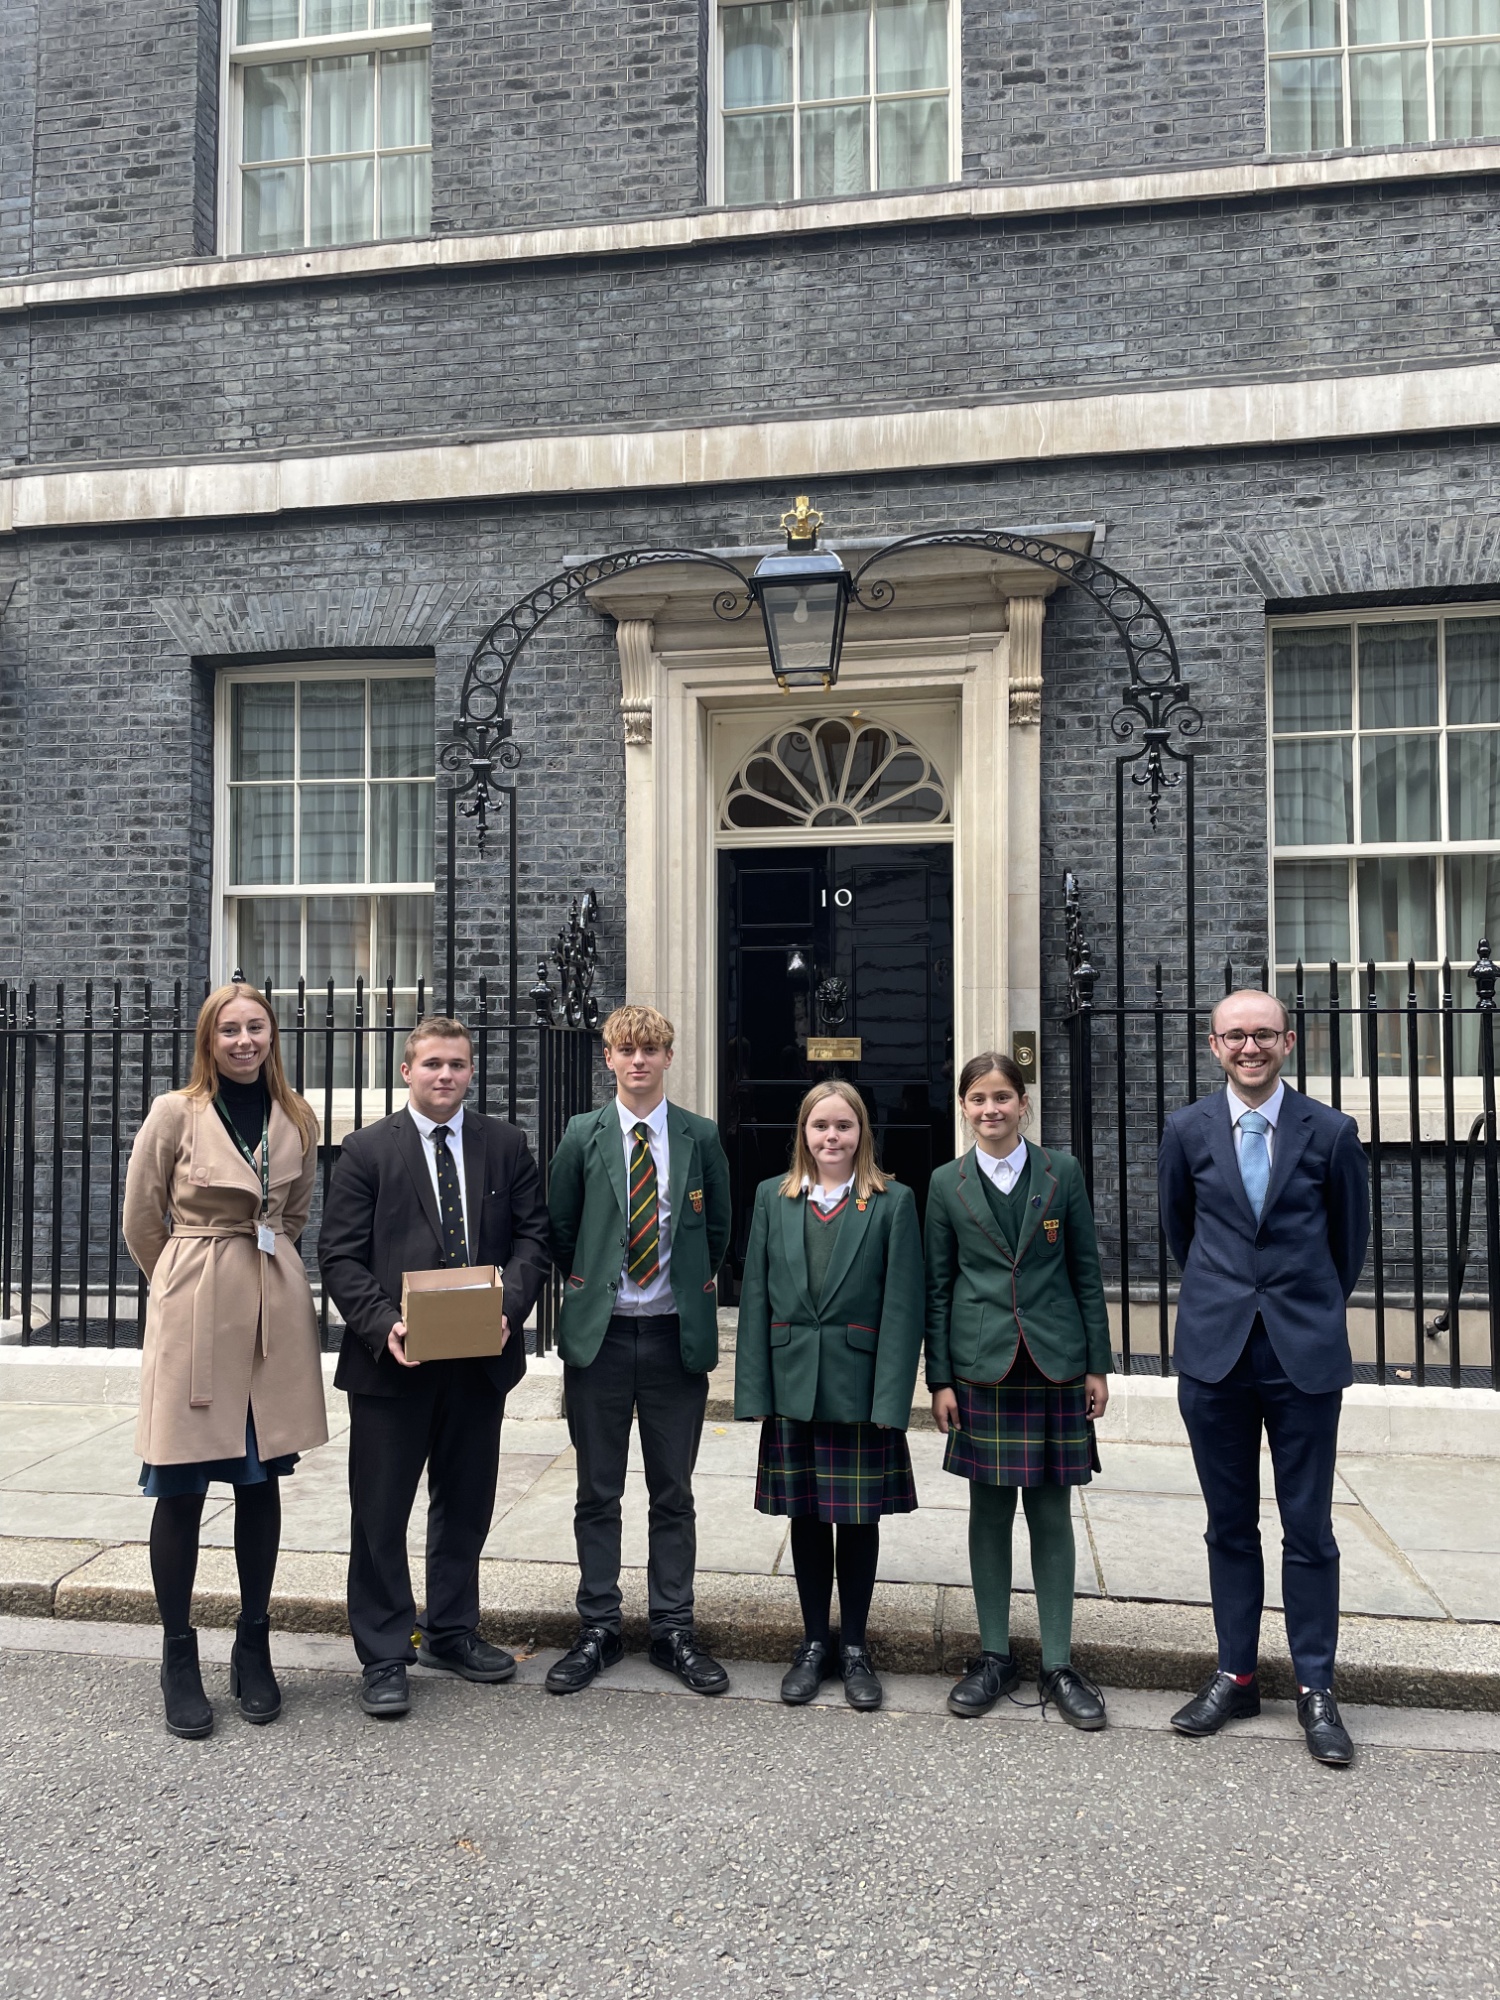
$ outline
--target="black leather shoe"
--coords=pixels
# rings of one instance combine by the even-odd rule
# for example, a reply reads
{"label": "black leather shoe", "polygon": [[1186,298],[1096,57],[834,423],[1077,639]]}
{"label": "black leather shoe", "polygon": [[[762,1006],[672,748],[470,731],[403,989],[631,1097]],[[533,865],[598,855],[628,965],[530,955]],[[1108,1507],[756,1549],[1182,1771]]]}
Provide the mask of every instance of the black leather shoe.
{"label": "black leather shoe", "polygon": [[851,1708],[861,1711],[874,1711],[882,1705],[883,1690],[867,1648],[862,1645],[845,1645],[840,1647],[840,1668],[846,1702]]}
{"label": "black leather shoe", "polygon": [[242,1614],[237,1623],[230,1664],[230,1692],[239,1702],[241,1713],[252,1724],[266,1724],[276,1719],[282,1708],[282,1695],[273,1670],[270,1655],[268,1617],[248,1621]]}
{"label": "black leather shoe", "polygon": [[804,1705],[813,1700],[824,1682],[835,1677],[837,1672],[831,1643],[822,1640],[806,1639],[798,1648],[791,1666],[781,1683],[780,1696],[785,1705]]}
{"label": "black leather shoe", "polygon": [[546,1691],[559,1695],[580,1691],[589,1685],[601,1670],[618,1663],[623,1656],[623,1642],[620,1633],[596,1626],[584,1626],[571,1647],[547,1672],[545,1682]]}
{"label": "black leather shoe", "polygon": [[1252,1677],[1248,1684],[1241,1684],[1229,1673],[1219,1670],[1208,1680],[1193,1698],[1171,1717],[1171,1726],[1178,1732],[1191,1737],[1202,1737],[1214,1734],[1228,1722],[1253,1717],[1260,1713],[1261,1705],[1258,1681]]}
{"label": "black leather shoe", "polygon": [[1314,1689],[1298,1696],[1297,1705],[1298,1720],[1304,1730],[1308,1751],[1315,1760],[1327,1765],[1340,1767],[1350,1765],[1354,1758],[1354,1745],[1342,1723],[1334,1696],[1329,1690]]}
{"label": "black leather shoe", "polygon": [[488,1684],[509,1681],[516,1673],[517,1662],[509,1652],[484,1641],[471,1632],[455,1643],[437,1649],[423,1640],[418,1649],[418,1665],[455,1673],[468,1681]]}
{"label": "black leather shoe", "polygon": [[978,1718],[989,1712],[1002,1697],[1018,1685],[1020,1677],[1019,1667],[1012,1654],[985,1652],[967,1666],[965,1674],[949,1692],[948,1705],[950,1712],[962,1718]]}
{"label": "black leather shoe", "polygon": [[359,1695],[359,1704],[365,1713],[378,1718],[393,1719],[405,1716],[411,1707],[407,1670],[402,1662],[393,1662],[366,1668],[362,1680]]}
{"label": "black leather shoe", "polygon": [[1103,1729],[1107,1722],[1107,1710],[1102,1692],[1090,1678],[1071,1665],[1065,1665],[1041,1674],[1039,1688],[1043,1706],[1054,1706],[1066,1722],[1079,1730],[1092,1731]]}
{"label": "black leather shoe", "polygon": [[213,1729],[213,1711],[202,1686],[196,1630],[190,1629],[185,1634],[164,1637],[160,1683],[164,1700],[166,1729],[175,1737],[192,1740],[208,1737]]}
{"label": "black leather shoe", "polygon": [[691,1628],[679,1628],[651,1641],[649,1655],[652,1664],[675,1675],[692,1691],[709,1696],[723,1693],[729,1687],[729,1677],[724,1667],[698,1646]]}

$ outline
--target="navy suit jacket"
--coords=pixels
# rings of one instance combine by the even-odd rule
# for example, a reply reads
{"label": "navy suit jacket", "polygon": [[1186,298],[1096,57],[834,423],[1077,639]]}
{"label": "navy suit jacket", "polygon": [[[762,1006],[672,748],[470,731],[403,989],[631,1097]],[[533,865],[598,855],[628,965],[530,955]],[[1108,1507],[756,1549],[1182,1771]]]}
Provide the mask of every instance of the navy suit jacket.
{"label": "navy suit jacket", "polygon": [[1298,1388],[1313,1395],[1343,1388],[1353,1380],[1345,1308],[1363,1265],[1369,1235],[1370,1203],[1367,1165],[1353,1119],[1287,1087],[1275,1132],[1272,1169],[1262,1216],[1258,1225],[1241,1177],[1225,1091],[1174,1112],[1165,1124],[1159,1158],[1160,1212],[1168,1246],[1182,1273],[1173,1352],[1178,1372],[1216,1383],[1237,1363],[1258,1312],[1284,1372]]}

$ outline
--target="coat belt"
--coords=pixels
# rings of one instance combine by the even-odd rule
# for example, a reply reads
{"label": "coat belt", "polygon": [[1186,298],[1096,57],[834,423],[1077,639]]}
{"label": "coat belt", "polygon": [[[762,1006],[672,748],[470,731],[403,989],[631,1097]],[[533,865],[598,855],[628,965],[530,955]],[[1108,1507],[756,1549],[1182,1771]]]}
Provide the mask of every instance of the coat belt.
{"label": "coat belt", "polygon": [[[210,1407],[213,1399],[213,1344],[216,1319],[217,1248],[213,1249],[206,1260],[193,1296],[190,1383],[190,1408]],[[254,1220],[240,1223],[192,1226],[173,1223],[173,1237],[206,1240],[215,1245],[234,1238],[256,1238],[258,1224]],[[259,1252],[260,1307],[258,1317],[258,1328],[262,1357],[268,1356],[268,1337],[265,1290],[267,1255]]]}

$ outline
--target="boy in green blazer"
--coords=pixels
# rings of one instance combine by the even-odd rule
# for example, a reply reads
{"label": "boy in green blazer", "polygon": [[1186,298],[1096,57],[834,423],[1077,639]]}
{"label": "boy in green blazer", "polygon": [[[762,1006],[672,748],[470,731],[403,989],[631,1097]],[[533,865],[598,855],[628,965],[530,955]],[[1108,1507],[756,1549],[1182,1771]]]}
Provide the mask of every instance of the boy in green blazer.
{"label": "boy in green blazer", "polygon": [[729,1686],[726,1671],[697,1645],[692,1627],[696,1532],[692,1479],[707,1401],[708,1376],[718,1357],[716,1272],[731,1239],[729,1167],[714,1123],[667,1102],[664,1080],[672,1059],[673,1025],[655,1009],[627,1005],[603,1023],[605,1058],[618,1092],[609,1105],[571,1120],[551,1165],[549,1200],[555,1258],[565,1280],[557,1343],[564,1362],[568,1423],[577,1458],[578,1638],[545,1677],[549,1692],[578,1692],[623,1655],[620,1571],[621,1512],[632,1421],[638,1420],[650,1505],[648,1573],[650,1659],[698,1693],[717,1694]]}

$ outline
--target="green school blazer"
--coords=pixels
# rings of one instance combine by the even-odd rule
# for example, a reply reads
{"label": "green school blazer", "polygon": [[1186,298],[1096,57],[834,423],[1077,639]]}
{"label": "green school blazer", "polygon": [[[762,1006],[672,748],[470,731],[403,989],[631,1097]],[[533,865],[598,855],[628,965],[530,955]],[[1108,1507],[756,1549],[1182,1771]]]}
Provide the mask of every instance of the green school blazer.
{"label": "green school blazer", "polygon": [[926,1376],[929,1389],[951,1386],[956,1378],[987,1383],[1002,1380],[1014,1362],[1022,1334],[1038,1368],[1053,1381],[1112,1371],[1111,1339],[1094,1224],[1078,1162],[1068,1153],[1048,1151],[1027,1141],[1028,1171],[1014,1259],[994,1218],[974,1148],[936,1170],[931,1179],[925,1231],[927,1293]]}
{"label": "green school blazer", "polygon": [[809,1291],[804,1232],[805,1195],[789,1198],[779,1195],[780,1176],[762,1182],[757,1189],[739,1310],[735,1378],[735,1418],[754,1418],[772,1414],[801,1421],[874,1422],[904,1430],[908,1427],[922,1341],[922,1261],[914,1198],[909,1188],[893,1183],[860,1206],[852,1195],[839,1226],[820,1302]]}
{"label": "green school blazer", "polygon": [[[627,1180],[621,1126],[613,1099],[602,1108],[570,1119],[551,1165],[548,1195],[554,1258],[564,1280],[557,1346],[565,1363],[586,1368],[596,1357],[616,1304],[626,1244]],[[714,1122],[672,1104],[668,1108],[670,1287],[679,1320],[683,1365],[692,1373],[712,1371],[718,1360],[716,1272],[731,1239],[731,1211],[728,1164]]]}

